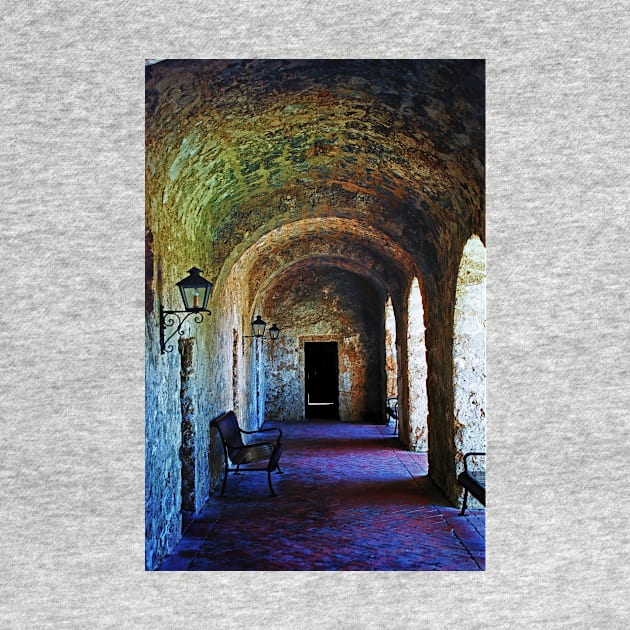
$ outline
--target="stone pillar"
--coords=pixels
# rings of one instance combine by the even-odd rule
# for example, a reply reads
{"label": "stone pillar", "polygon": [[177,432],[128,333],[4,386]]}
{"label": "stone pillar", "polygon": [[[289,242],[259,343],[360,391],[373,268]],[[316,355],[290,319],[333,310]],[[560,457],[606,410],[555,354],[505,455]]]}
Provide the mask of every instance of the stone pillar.
{"label": "stone pillar", "polygon": [[427,381],[427,370],[424,315],[424,311],[418,279],[414,278],[409,295],[408,310],[408,346],[407,350],[409,379],[409,446],[411,450],[426,452],[428,448],[428,428],[427,424],[428,412]]}

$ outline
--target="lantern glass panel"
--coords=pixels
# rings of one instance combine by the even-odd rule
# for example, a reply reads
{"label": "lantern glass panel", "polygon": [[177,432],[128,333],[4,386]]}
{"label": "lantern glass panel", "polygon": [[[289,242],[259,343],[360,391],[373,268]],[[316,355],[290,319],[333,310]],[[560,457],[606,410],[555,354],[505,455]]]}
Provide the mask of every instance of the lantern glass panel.
{"label": "lantern glass panel", "polygon": [[262,319],[259,314],[252,323],[255,338],[256,337],[262,337],[264,334],[266,323]]}
{"label": "lantern glass panel", "polygon": [[189,270],[189,276],[177,283],[180,290],[185,309],[186,311],[201,309],[206,309],[212,287],[212,284],[200,275],[200,270],[194,267]]}

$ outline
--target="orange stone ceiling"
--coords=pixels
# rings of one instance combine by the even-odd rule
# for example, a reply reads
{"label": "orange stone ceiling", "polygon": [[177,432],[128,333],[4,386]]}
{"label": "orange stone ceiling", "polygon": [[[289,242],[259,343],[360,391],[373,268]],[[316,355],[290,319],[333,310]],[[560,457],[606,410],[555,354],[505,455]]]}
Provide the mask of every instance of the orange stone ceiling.
{"label": "orange stone ceiling", "polygon": [[252,258],[249,276],[253,294],[293,265],[321,264],[327,256],[330,264],[362,269],[378,285],[389,285],[420,273],[425,279],[441,275],[447,255],[474,233],[484,236],[484,64],[478,61],[262,60],[241,61],[171,60],[146,66],[147,210],[156,252],[164,253],[181,243],[193,243],[200,266],[213,281],[225,276],[246,251]]}

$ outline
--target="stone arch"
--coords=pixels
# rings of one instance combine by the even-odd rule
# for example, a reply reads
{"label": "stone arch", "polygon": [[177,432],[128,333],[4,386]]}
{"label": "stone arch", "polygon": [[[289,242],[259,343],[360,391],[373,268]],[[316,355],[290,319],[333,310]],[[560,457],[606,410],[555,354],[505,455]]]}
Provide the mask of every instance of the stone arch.
{"label": "stone arch", "polygon": [[426,345],[425,340],[425,322],[422,295],[418,278],[414,277],[410,287],[408,298],[407,345],[407,362],[409,397],[408,401],[409,417],[409,449],[423,452],[428,450],[428,410]]}
{"label": "stone arch", "polygon": [[[382,232],[355,220],[337,217],[326,217],[294,221],[262,233],[257,240],[241,251],[238,259],[226,261],[215,286],[219,305],[232,304],[231,313],[221,312],[217,320],[227,327],[229,320],[242,335],[250,334],[250,322],[259,313],[268,324],[275,323],[284,330],[277,348],[283,347],[286,333],[297,335],[290,325],[289,317],[278,314],[273,296],[282,287],[302,283],[302,277],[309,278],[324,274],[356,279],[350,286],[362,283],[370,297],[369,317],[373,319],[373,313],[384,313],[373,321],[380,321],[381,331],[370,338],[383,341],[385,295],[400,296],[412,273],[413,262],[403,248]],[[272,359],[279,354],[271,345],[259,348],[254,344],[244,343],[242,354],[243,359],[241,388],[249,393],[238,396],[247,410],[244,416],[259,424],[265,416],[265,393],[270,385],[269,401],[274,400],[272,378],[277,366]],[[383,384],[379,388],[379,398],[373,418],[383,420],[385,397],[385,372],[383,347],[379,347],[379,376]],[[344,347],[339,356],[353,356],[353,348],[367,347],[339,331]],[[347,405],[346,419],[359,407],[353,394],[353,402]],[[299,420],[299,415],[294,409],[289,417]],[[291,349],[290,356],[299,351],[299,344]],[[292,369],[300,369],[298,364],[292,364]],[[311,334],[328,334],[320,330]],[[345,383],[346,392],[353,388]],[[374,369],[377,363],[370,361]]]}
{"label": "stone arch", "polygon": [[485,407],[486,403],[485,374],[485,340],[486,318],[485,300],[486,294],[486,254],[484,245],[478,236],[473,235],[468,240],[463,250],[458,273],[454,317],[453,344],[453,369],[454,415],[455,424],[454,439],[458,473],[462,466],[461,461],[465,452],[474,451],[485,451],[486,446],[485,431]]}
{"label": "stone arch", "polygon": [[387,272],[387,282],[396,284],[410,276],[414,265],[413,259],[402,245],[384,232],[358,220],[335,216],[328,216],[296,220],[278,225],[271,223],[262,227],[256,234],[241,242],[224,262],[216,281],[215,291],[231,277],[249,278],[248,299],[251,305],[255,298],[254,294],[286,266],[300,260],[307,260],[319,256],[324,256],[356,260],[365,270],[382,276]]}

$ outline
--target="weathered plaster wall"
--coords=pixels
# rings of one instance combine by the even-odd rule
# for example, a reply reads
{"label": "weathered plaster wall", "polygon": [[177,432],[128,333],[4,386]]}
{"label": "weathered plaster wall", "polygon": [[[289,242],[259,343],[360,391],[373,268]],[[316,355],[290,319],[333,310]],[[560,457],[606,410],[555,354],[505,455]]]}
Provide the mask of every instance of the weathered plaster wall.
{"label": "weathered plaster wall", "polygon": [[174,546],[181,536],[181,470],[178,451],[181,440],[181,413],[179,393],[179,378],[176,371],[172,376],[147,357],[145,380],[146,384],[145,403],[145,500],[146,504],[145,523],[146,549],[146,564],[148,568],[154,568],[163,556]]}
{"label": "weathered plaster wall", "polygon": [[[172,310],[182,309],[181,298],[174,284],[187,275],[187,270],[194,263],[203,269],[204,247],[186,240],[168,242],[159,237],[157,215],[147,212],[147,302],[145,372],[145,526],[147,542],[145,560],[147,568],[156,568],[163,556],[171,550],[181,536],[182,511],[198,511],[207,500],[211,487],[209,454],[210,450],[209,421],[229,404],[216,384],[220,384],[224,370],[222,356],[213,354],[218,342],[214,314],[204,316],[204,321],[198,324],[189,320],[184,323],[181,335],[175,335],[166,345],[171,350],[161,354],[159,344],[159,305]],[[168,328],[165,334],[169,336],[175,328]],[[208,307],[214,311],[213,297]],[[148,185],[146,194],[153,192]]]}
{"label": "weathered plaster wall", "polygon": [[383,348],[384,340],[384,295],[368,281],[352,273],[323,265],[306,270],[299,268],[290,270],[280,278],[270,290],[263,304],[264,314],[282,329],[280,339],[274,344],[265,344],[266,414],[268,418],[295,421],[304,420],[305,403],[304,374],[304,341],[337,341],[339,357],[339,388],[340,420],[383,422],[384,370]]}

